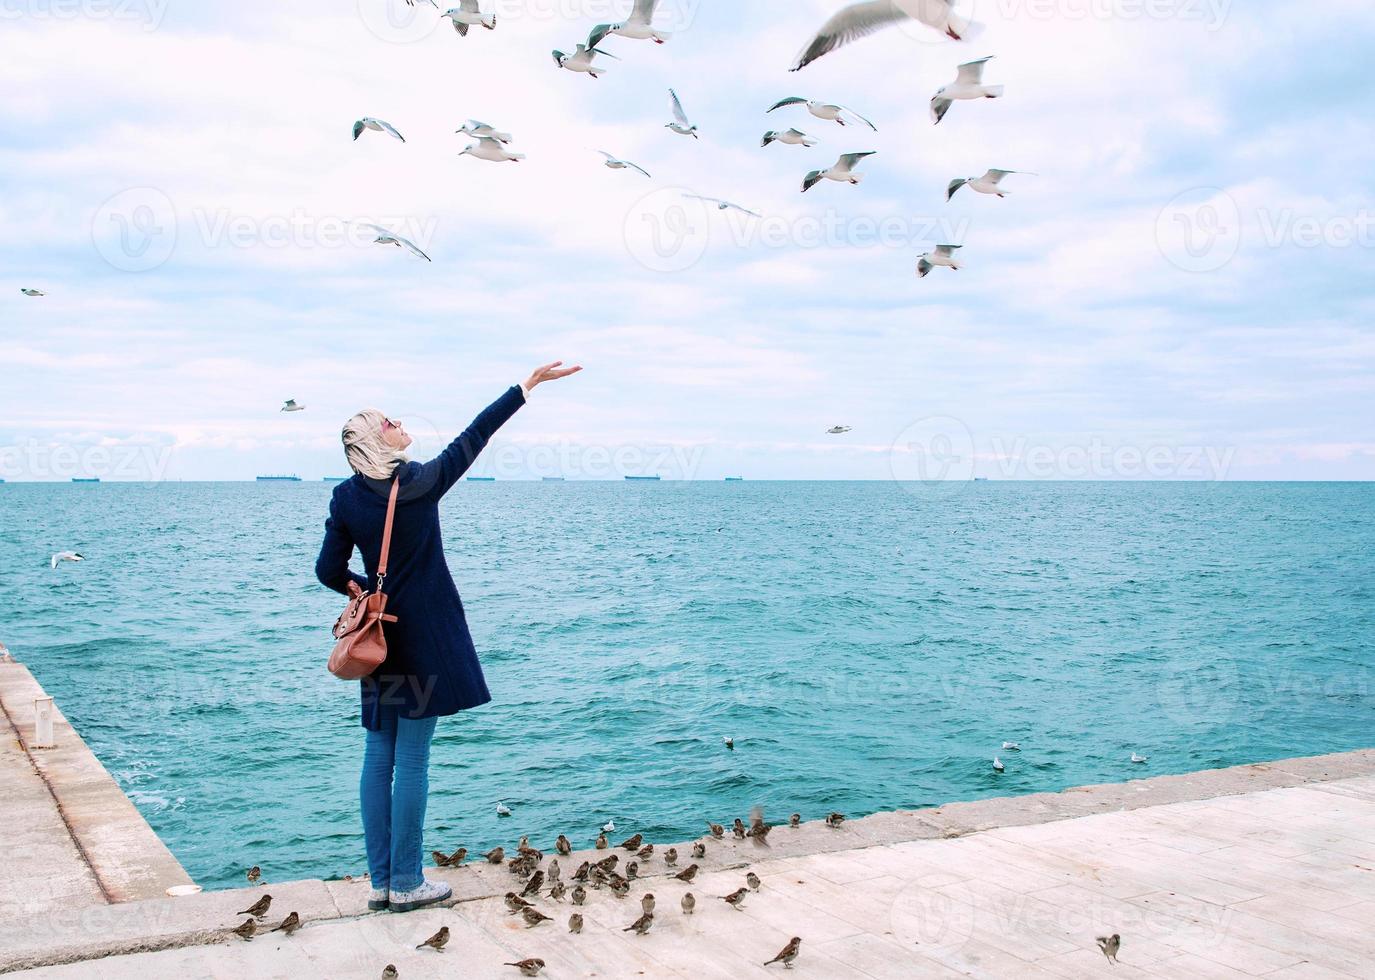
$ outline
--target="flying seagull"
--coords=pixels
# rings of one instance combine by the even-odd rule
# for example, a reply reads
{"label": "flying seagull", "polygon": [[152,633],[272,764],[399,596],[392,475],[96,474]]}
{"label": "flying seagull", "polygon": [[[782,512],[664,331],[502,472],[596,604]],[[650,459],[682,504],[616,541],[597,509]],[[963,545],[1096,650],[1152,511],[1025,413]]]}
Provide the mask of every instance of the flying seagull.
{"label": "flying seagull", "polygon": [[598,78],[604,69],[594,65],[593,60],[597,55],[619,60],[616,56],[597,48],[594,44],[579,43],[571,55],[558,50],[553,51],[553,57],[558,67],[574,72],[589,74],[593,79]]}
{"label": "flying seagull", "polygon": [[843,9],[826,22],[798,57],[791,70],[797,71],[830,52],[888,26],[907,20],[915,20],[932,28],[955,40],[966,40],[977,34],[982,27],[953,12],[953,0],[874,0],[853,4]]}
{"label": "flying seagull", "polygon": [[495,162],[518,162],[525,159],[525,154],[511,152],[503,143],[494,138],[482,137],[475,143],[465,148],[459,155],[469,155],[479,159]]}
{"label": "flying seagull", "polygon": [[613,170],[632,169],[648,177],[652,176],[642,168],[631,162],[617,158],[603,150],[598,151],[606,158],[605,163],[606,167]]}
{"label": "flying seagull", "polygon": [[807,174],[803,181],[802,190],[805,193],[822,180],[827,179],[854,185],[859,184],[863,178],[862,174],[854,172],[853,168],[866,157],[874,155],[875,151],[842,154],[835,165],[825,170],[814,170]]}
{"label": "flying seagull", "polygon": [[679,98],[674,90],[670,88],[671,106],[675,121],[665,126],[679,135],[690,136],[697,140],[697,126],[690,123]]}
{"label": "flying seagull", "polygon": [[[436,9],[439,9],[435,0],[423,0]],[[418,0],[406,0],[407,6],[414,6],[418,5]]]}
{"label": "flying seagull", "polygon": [[951,181],[947,189],[947,203],[960,188],[967,185],[970,189],[979,193],[995,195],[1000,198],[1004,198],[1008,192],[1000,188],[1001,180],[1011,174],[1032,174],[1012,170],[990,169],[981,177],[958,178]]}
{"label": "flying seagull", "polygon": [[464,124],[462,128],[454,132],[477,138],[491,138],[503,143],[513,142],[511,134],[499,131],[490,125],[480,121],[469,119]]}
{"label": "flying seagull", "polygon": [[992,99],[1001,97],[1004,93],[1004,85],[991,86],[982,84],[983,69],[993,56],[959,65],[956,81],[941,88],[932,98],[930,105],[933,122],[939,125],[955,100]]}
{"label": "flying seagull", "polygon": [[367,229],[375,234],[374,243],[402,247],[417,256],[424,259],[428,262],[432,261],[429,256],[409,240],[378,225],[363,222],[360,226]]}
{"label": "flying seagull", "polygon": [[353,128],[353,140],[357,140],[366,129],[378,132],[384,132],[404,143],[405,139],[392,125],[382,120],[369,117],[365,117],[355,122]]}
{"label": "flying seagull", "polygon": [[496,26],[496,17],[495,13],[485,16],[480,12],[478,0],[461,0],[459,6],[445,11],[442,16],[451,20],[455,31],[461,36],[466,36],[470,26],[480,26],[493,31]]}
{"label": "flying seagull", "polygon": [[847,425],[836,425],[827,430],[827,434],[836,435],[844,434],[852,431],[852,427]]}
{"label": "flying seagull", "polygon": [[84,560],[81,554],[71,551],[64,551],[51,555],[50,565],[52,569],[56,569],[59,563],[64,561],[77,562]]}
{"label": "flying seagull", "polygon": [[769,108],[767,112],[772,112],[782,107],[796,105],[804,105],[810,113],[818,118],[828,121],[833,121],[843,126],[847,125],[845,116],[851,116],[868,126],[872,130],[876,132],[876,127],[868,120],[852,110],[837,104],[831,104],[799,97],[790,97],[779,101]]}
{"label": "flying seagull", "polygon": [[683,196],[685,198],[698,200],[715,205],[718,210],[724,211],[730,209],[737,210],[749,215],[758,218],[763,216],[758,213],[731,202],[714,198],[701,196],[696,194],[684,193]]}
{"label": "flying seagull", "polygon": [[920,256],[917,265],[917,276],[923,278],[936,266],[942,266],[957,270],[963,267],[954,257],[954,251],[964,246],[948,245],[938,245],[934,251],[926,253]]}
{"label": "flying seagull", "polygon": [[32,288],[21,288],[21,293],[26,296],[33,297],[42,297],[48,295],[44,291]]}
{"label": "flying seagull", "polygon": [[294,399],[287,399],[284,403],[280,411],[289,413],[294,412],[300,412],[305,410],[306,406],[302,405],[298,405]]}
{"label": "flying seagull", "polygon": [[795,128],[791,128],[785,131],[777,131],[771,130],[765,133],[761,142],[761,147],[766,147],[774,142],[778,142],[790,145],[800,145],[808,147],[815,146],[819,141]]}
{"label": "flying seagull", "polygon": [[665,32],[656,30],[652,27],[652,21],[659,0],[635,0],[632,12],[627,21],[617,24],[598,24],[593,30],[589,42],[594,47],[610,33],[631,39],[644,40],[652,40],[657,44],[664,44],[671,35]]}

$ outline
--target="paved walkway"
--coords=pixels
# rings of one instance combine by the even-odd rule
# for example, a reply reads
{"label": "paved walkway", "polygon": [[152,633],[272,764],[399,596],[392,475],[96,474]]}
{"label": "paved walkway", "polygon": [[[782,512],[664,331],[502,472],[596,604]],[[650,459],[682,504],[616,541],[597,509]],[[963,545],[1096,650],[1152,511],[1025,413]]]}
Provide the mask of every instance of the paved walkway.
{"label": "paved walkway", "polygon": [[[519,977],[507,961],[542,957],[546,976],[739,978],[780,974],[781,967],[762,965],[796,934],[803,948],[790,977],[863,980],[958,977],[1012,978],[1135,977],[1342,980],[1375,976],[1375,751],[1019,798],[959,804],[914,814],[880,814],[832,831],[818,824],[774,829],[767,852],[749,842],[712,844],[707,867],[691,886],[664,877],[660,858],[627,900],[591,891],[582,935],[567,933],[568,904],[542,899],[539,906],[556,920],[530,930],[506,913],[498,896],[512,879],[502,869],[468,868],[442,873],[466,900],[453,907],[402,915],[361,915],[362,885],[302,882],[145,905],[128,920],[111,919],[99,941],[201,928],[193,945],[37,969],[18,975],[51,978],[376,978],[392,962],[403,977]],[[221,930],[242,920],[232,915],[265,890],[276,896],[268,923],[295,909],[309,924],[293,937],[262,936],[246,944]],[[657,897],[656,923],[647,936],[624,932],[648,890]],[[744,884],[747,864],[763,881],[738,912],[718,899]],[[1112,968],[1095,946],[1094,936],[1121,933],[1120,964]],[[443,925],[451,929],[450,948],[441,953],[414,948]],[[0,924],[0,946],[21,942],[19,926]],[[683,916],[678,903],[687,890],[699,899],[696,915]],[[927,839],[884,840],[898,833]]]}

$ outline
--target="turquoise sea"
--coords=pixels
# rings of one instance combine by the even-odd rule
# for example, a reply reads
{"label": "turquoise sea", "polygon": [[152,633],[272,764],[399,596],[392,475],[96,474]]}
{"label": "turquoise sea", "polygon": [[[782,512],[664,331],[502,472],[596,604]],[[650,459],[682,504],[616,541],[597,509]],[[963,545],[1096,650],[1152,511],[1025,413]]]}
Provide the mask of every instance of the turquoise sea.
{"label": "turquoise sea", "polygon": [[[926,487],[879,483],[567,483],[459,484],[444,507],[447,548],[496,702],[440,723],[434,752],[426,847],[485,849],[525,834],[546,847],[560,830],[587,844],[606,819],[660,841],[683,839],[761,803],[767,815],[874,812],[1375,745],[1375,487],[1369,484],[983,483]],[[324,671],[338,599],[312,577],[331,484],[117,484],[0,486],[0,638],[27,664],[196,880],[208,887],[241,884],[245,867],[259,863],[270,881],[365,871],[355,789],[362,742],[355,689]],[[88,560],[49,569],[50,554],[71,548]],[[999,752],[1004,738],[1021,742],[1022,752]],[[515,816],[494,815],[503,799]]]}

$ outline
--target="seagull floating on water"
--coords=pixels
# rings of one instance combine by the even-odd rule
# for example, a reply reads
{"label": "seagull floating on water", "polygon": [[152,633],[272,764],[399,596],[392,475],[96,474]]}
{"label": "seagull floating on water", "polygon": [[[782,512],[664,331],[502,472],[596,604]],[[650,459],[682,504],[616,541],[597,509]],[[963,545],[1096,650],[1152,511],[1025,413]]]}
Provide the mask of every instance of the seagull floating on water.
{"label": "seagull floating on water", "polygon": [[616,828],[613,820],[608,820],[608,822],[603,826],[602,831],[605,833],[610,833],[614,832]]}
{"label": "seagull floating on water", "polygon": [[573,54],[567,54],[559,50],[553,50],[552,55],[558,67],[577,73],[587,73],[594,79],[600,77],[600,73],[606,69],[594,65],[594,59],[598,54],[619,61],[616,56],[595,47],[595,44],[579,43]]}
{"label": "seagull floating on water", "polygon": [[854,172],[853,168],[865,158],[874,155],[875,151],[842,154],[835,165],[826,170],[814,170],[807,174],[803,182],[802,189],[804,193],[824,179],[856,185],[864,178],[862,174]]}
{"label": "seagull floating on water", "polygon": [[1003,199],[1008,192],[999,187],[1001,182],[1006,176],[1013,174],[1033,174],[1012,170],[990,169],[981,177],[958,178],[951,181],[947,189],[947,203],[960,188],[966,186],[979,193],[993,195]]}
{"label": "seagull floating on water", "polygon": [[503,143],[513,142],[511,134],[499,131],[492,126],[480,121],[470,119],[464,122],[463,127],[454,132],[476,138],[491,138]]}
{"label": "seagull floating on water", "polygon": [[953,0],[875,0],[853,4],[843,9],[826,22],[799,56],[790,70],[797,71],[830,52],[888,26],[907,20],[915,20],[936,30],[955,40],[966,40],[978,33],[982,27],[953,12]]}
{"label": "seagull floating on water", "polygon": [[684,193],[682,197],[690,199],[698,200],[715,205],[717,209],[722,211],[730,209],[739,211],[743,213],[758,218],[763,216],[758,213],[748,209],[729,201],[688,193]]}
{"label": "seagull floating on water", "polygon": [[734,741],[733,737],[729,736],[723,736],[723,743],[728,749],[733,750],[734,748]]}
{"label": "seagull floating on water", "polygon": [[982,83],[983,69],[993,56],[959,65],[956,81],[941,88],[932,98],[930,105],[933,122],[939,125],[955,100],[995,99],[1004,95],[1004,86],[1000,85],[989,86]]}
{"label": "seagull floating on water", "polygon": [[30,297],[42,297],[48,295],[42,290],[31,288],[21,288],[21,293]]}
{"label": "seagull floating on water", "polygon": [[1022,751],[1019,743],[1008,741],[1004,741],[1001,746],[1003,750],[1010,751]]}
{"label": "seagull floating on water", "polygon": [[79,562],[85,560],[81,554],[71,551],[63,551],[52,555],[50,561],[50,565],[52,569],[56,569],[59,563],[64,561],[75,562]]}
{"label": "seagull floating on water", "polygon": [[605,163],[606,167],[613,170],[632,169],[640,173],[649,178],[651,175],[642,168],[632,162],[620,159],[603,150],[598,151],[606,158]]}
{"label": "seagull floating on water", "polygon": [[847,425],[835,425],[827,430],[827,434],[836,435],[844,434],[852,431],[852,427]]}
{"label": "seagull floating on water", "polygon": [[679,135],[690,136],[695,139],[699,138],[697,134],[697,126],[690,122],[674,89],[670,89],[671,103],[674,121],[665,126]]}
{"label": "seagull floating on water", "polygon": [[1130,760],[1132,763],[1139,764],[1144,763],[1148,761],[1148,757],[1142,756],[1135,752],[1132,752]]}
{"label": "seagull floating on water", "polygon": [[305,410],[307,406],[300,405],[293,399],[287,399],[279,411],[289,413],[300,412]]}
{"label": "seagull floating on water", "polygon": [[494,162],[518,162],[525,159],[525,154],[512,152],[500,141],[494,138],[486,137],[480,137],[477,142],[465,148],[459,155],[469,155],[478,159]]}
{"label": "seagull floating on water", "polygon": [[445,11],[442,16],[451,20],[455,31],[461,36],[467,36],[469,26],[480,26],[493,31],[496,26],[496,14],[484,15],[480,12],[478,0],[461,0],[459,6]]}
{"label": "seagull floating on water", "polygon": [[660,0],[635,0],[631,15],[626,21],[618,24],[602,24],[595,27],[592,32],[590,42],[593,47],[607,36],[612,34],[635,40],[651,40],[658,44],[664,44],[671,35],[667,32],[656,30],[652,27],[653,16]]}
{"label": "seagull floating on water", "polygon": [[507,807],[504,802],[498,802],[496,808],[496,812],[499,817],[504,817],[511,816],[511,810]]}
{"label": "seagull floating on water", "polygon": [[996,755],[993,760],[993,768],[995,772],[1001,773],[1005,771],[1005,766]]}
{"label": "seagull floating on water", "polygon": [[814,146],[820,141],[795,128],[791,128],[785,131],[777,131],[771,130],[765,133],[761,142],[761,147],[766,147],[774,142],[778,142],[790,145],[800,145],[808,147]]}
{"label": "seagull floating on water", "polygon": [[954,257],[954,251],[963,247],[958,245],[938,245],[934,251],[925,253],[919,257],[917,268],[917,276],[923,278],[928,275],[933,267],[942,266],[957,270],[961,269],[962,265]]}
{"label": "seagull floating on water", "polygon": [[791,97],[780,100],[766,111],[771,112],[786,106],[801,105],[805,106],[812,115],[822,120],[833,121],[842,126],[848,125],[844,117],[849,116],[860,121],[876,132],[874,124],[856,112],[841,105],[828,103],[797,97]]}
{"label": "seagull floating on water", "polygon": [[432,261],[429,256],[409,240],[382,227],[371,223],[363,223],[359,226],[367,229],[375,234],[374,244],[394,245],[405,249],[428,262]]}
{"label": "seagull floating on water", "polygon": [[357,140],[365,130],[384,132],[402,142],[406,142],[403,136],[390,124],[385,121],[369,117],[363,117],[355,122],[353,129],[353,140]]}

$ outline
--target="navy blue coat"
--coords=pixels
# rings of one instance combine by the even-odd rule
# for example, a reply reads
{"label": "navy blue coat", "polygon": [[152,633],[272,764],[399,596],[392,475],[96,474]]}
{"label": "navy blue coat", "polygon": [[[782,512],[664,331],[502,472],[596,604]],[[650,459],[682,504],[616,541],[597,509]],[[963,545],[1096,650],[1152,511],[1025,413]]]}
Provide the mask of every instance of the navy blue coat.
{"label": "navy blue coat", "polygon": [[[402,717],[417,719],[450,715],[491,701],[469,630],[461,600],[444,557],[439,520],[438,502],[472,464],[493,435],[525,402],[520,386],[513,386],[488,408],[434,460],[424,464],[412,461],[398,465],[401,484],[396,508],[387,579],[388,611],[399,619],[384,626],[388,647],[387,661],[362,683],[362,724],[371,731],[380,729],[382,707],[395,706]],[[315,572],[321,584],[346,595],[350,579],[367,591],[376,588],[376,572],[391,482],[357,475],[335,487]],[[352,572],[348,565],[355,547],[362,553],[366,577]]]}

